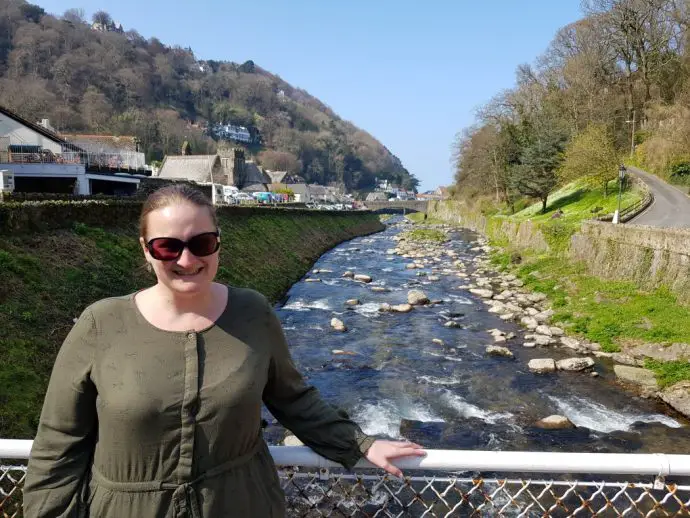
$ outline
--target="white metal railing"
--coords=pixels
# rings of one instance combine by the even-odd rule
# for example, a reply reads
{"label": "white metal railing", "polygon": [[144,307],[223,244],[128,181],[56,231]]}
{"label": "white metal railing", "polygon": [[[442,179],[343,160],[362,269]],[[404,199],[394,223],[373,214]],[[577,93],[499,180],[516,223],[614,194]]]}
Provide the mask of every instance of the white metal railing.
{"label": "white metal railing", "polygon": [[[321,457],[306,447],[271,446],[270,451],[279,470],[289,516],[311,517],[330,516],[624,516],[690,516],[690,455],[527,452],[428,450],[426,457],[402,459],[395,463],[407,474],[403,481],[384,474],[365,461],[359,462],[354,473],[347,473],[338,464]],[[21,488],[26,471],[25,464],[7,462],[28,459],[32,440],[0,440],[0,459],[7,464],[0,466],[0,516],[18,517],[21,503]],[[514,478],[498,478],[508,473]]]}

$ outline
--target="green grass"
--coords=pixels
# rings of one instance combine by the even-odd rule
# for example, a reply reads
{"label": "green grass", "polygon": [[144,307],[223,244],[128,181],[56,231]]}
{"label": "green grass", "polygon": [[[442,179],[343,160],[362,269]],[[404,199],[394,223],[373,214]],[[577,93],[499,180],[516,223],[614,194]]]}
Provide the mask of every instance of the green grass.
{"label": "green grass", "polygon": [[546,294],[556,312],[552,321],[562,323],[570,332],[601,344],[603,349],[610,352],[618,351],[623,344],[643,341],[663,343],[690,342],[690,308],[679,304],[674,294],[663,288],[649,292],[640,290],[633,282],[610,281],[598,279],[588,275],[583,266],[573,264],[553,255],[521,254],[522,264],[515,265],[510,253],[504,251],[492,254],[492,262],[499,267],[512,270],[522,279],[528,289]]}
{"label": "green grass", "polygon": [[[45,233],[8,236],[0,240],[0,328],[0,350],[4,354],[0,366],[0,438],[31,438],[35,432],[46,386],[56,354],[73,321],[88,304],[105,297],[127,294],[154,283],[154,277],[144,269],[144,258],[138,242],[135,221],[121,221],[118,228],[102,228],[76,223],[72,229]],[[307,215],[297,211],[286,213],[239,214],[221,210],[219,216],[223,239],[218,277],[220,282],[257,289],[273,301],[277,301],[293,283],[299,280],[321,254],[339,242],[381,228],[377,215],[365,214],[344,217],[326,213]]]}
{"label": "green grass", "polygon": [[410,213],[405,215],[405,218],[414,223],[423,223],[424,221],[425,213],[421,212],[416,212],[414,213]]}
{"label": "green grass", "polygon": [[647,359],[645,363],[645,367],[653,371],[655,374],[661,388],[667,387],[684,380],[690,380],[690,362],[686,361],[678,361],[662,362],[655,360]]}
{"label": "green grass", "polygon": [[405,232],[404,236],[407,240],[421,242],[435,242],[439,243],[447,240],[447,237],[445,233],[439,230],[433,229],[426,229],[418,228],[413,230]]}
{"label": "green grass", "polygon": [[[531,220],[537,222],[550,222],[553,215],[560,208],[564,214],[557,220],[567,225],[578,224],[584,220],[592,218],[597,215],[612,214],[617,209],[618,199],[618,189],[616,181],[609,182],[609,196],[604,196],[603,188],[589,188],[581,181],[575,181],[564,186],[549,196],[546,214],[541,213],[541,202],[536,203],[509,217],[513,220],[520,221]],[[637,189],[628,189],[622,193],[621,209],[627,207],[642,199],[642,195]],[[598,208],[602,209],[594,212]]]}

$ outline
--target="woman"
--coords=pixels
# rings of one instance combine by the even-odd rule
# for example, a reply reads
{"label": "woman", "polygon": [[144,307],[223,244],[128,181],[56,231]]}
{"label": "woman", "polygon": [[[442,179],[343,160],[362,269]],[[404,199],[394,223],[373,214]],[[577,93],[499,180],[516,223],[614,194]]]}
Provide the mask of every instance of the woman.
{"label": "woman", "polygon": [[272,459],[261,434],[261,401],[288,428],[314,451],[351,469],[361,457],[399,477],[401,473],[390,461],[398,457],[425,454],[418,444],[382,441],[367,436],[343,413],[324,402],[313,387],[307,386],[293,364],[281,326],[267,299],[255,291],[230,287],[213,282],[219,263],[220,234],[214,210],[205,195],[187,186],[175,185],[158,190],[144,203],[140,221],[140,241],[146,260],[157,277],[157,285],[130,295],[102,300],[86,308],[69,334],[56,359],[29,462],[24,491],[25,518],[89,516],[101,518],[154,517],[269,517],[285,515],[284,498]]}

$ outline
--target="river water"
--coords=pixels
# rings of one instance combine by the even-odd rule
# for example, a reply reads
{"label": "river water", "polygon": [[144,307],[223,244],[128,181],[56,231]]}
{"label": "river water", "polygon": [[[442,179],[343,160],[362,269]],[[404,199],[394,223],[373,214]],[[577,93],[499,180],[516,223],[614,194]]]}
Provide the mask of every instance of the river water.
{"label": "river water", "polygon": [[[690,453],[690,428],[685,420],[655,400],[636,397],[616,384],[609,360],[597,360],[598,379],[583,373],[559,372],[540,376],[529,371],[526,363],[533,358],[562,358],[574,355],[555,347],[522,348],[524,331],[517,324],[501,321],[479,298],[458,287],[460,278],[439,271],[436,283],[404,267],[411,260],[385,253],[397,244],[392,238],[403,229],[398,223],[377,234],[352,240],[324,254],[313,267],[321,272],[309,274],[290,289],[283,304],[276,307],[298,368],[326,399],[346,410],[365,432],[382,437],[414,439],[429,448],[450,449]],[[443,300],[439,305],[417,307],[410,313],[382,313],[377,310],[382,303],[405,303],[409,289],[421,289],[432,299]],[[468,265],[477,254],[477,235],[465,229],[452,232],[447,247]],[[486,331],[494,327],[519,336],[506,344],[515,355],[515,360],[487,356],[484,349],[494,341]],[[567,430],[540,430],[533,425],[537,420],[553,414],[566,415],[578,428]],[[341,276],[346,270],[370,275],[374,281],[367,285]],[[349,328],[344,334],[331,329],[330,321],[336,316]],[[463,323],[461,328],[443,327],[450,315]],[[268,441],[277,443],[282,434],[269,426]],[[348,309],[344,301],[357,298],[362,304]],[[440,268],[452,268],[451,257]],[[318,278],[322,282],[307,282],[306,278]],[[431,342],[433,338],[443,340],[444,345]],[[374,287],[386,288],[386,292],[375,292]],[[346,351],[351,354],[333,354],[334,350]]]}

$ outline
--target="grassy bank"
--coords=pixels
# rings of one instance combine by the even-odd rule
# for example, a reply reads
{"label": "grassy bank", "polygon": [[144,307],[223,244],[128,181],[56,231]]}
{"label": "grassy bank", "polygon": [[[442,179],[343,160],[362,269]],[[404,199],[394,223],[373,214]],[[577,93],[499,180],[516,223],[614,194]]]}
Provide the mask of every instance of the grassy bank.
{"label": "grassy bank", "polygon": [[[577,264],[570,260],[567,253],[572,235],[579,230],[582,223],[598,214],[612,213],[617,206],[617,192],[612,181],[608,197],[599,189],[588,189],[576,182],[562,188],[551,196],[546,214],[541,214],[541,203],[536,203],[512,215],[500,211],[484,214],[474,212],[457,203],[455,214],[449,204],[441,205],[439,213],[485,233],[493,245],[502,250],[491,255],[493,263],[500,268],[515,273],[530,290],[546,293],[555,312],[554,320],[567,330],[568,334],[579,336],[600,344],[605,351],[614,352],[643,343],[657,343],[663,346],[678,342],[690,344],[690,308],[680,303],[676,295],[664,286],[651,291],[643,290],[635,283],[599,279],[588,273],[584,264]],[[690,378],[690,363],[683,361],[673,362],[649,362],[646,366],[655,372],[660,385],[665,386]],[[642,193],[633,188],[623,194],[622,206],[626,207],[641,199]],[[538,233],[548,245],[548,249],[539,251],[526,245]],[[559,218],[551,217],[559,208],[562,213]]]}
{"label": "grassy bank", "polygon": [[[501,268],[513,271],[530,290],[546,293],[555,311],[554,321],[559,322],[572,334],[580,335],[592,341],[600,343],[605,351],[612,352],[619,351],[627,346],[647,342],[669,343],[680,342],[690,342],[690,308],[680,305],[674,295],[666,289],[660,289],[650,292],[640,290],[633,282],[617,282],[598,279],[587,274],[583,267],[550,255],[534,255],[524,252],[518,253],[507,251],[492,254],[492,262]],[[521,264],[513,264],[518,259]]]}
{"label": "grassy bank", "polygon": [[[112,219],[104,215],[102,225],[94,225],[95,216],[88,218],[89,224],[76,221],[55,230],[3,236],[0,245],[0,344],[4,360],[0,365],[0,382],[3,388],[0,398],[0,438],[30,438],[34,433],[47,381],[57,352],[73,321],[89,303],[105,297],[126,294],[152,284],[154,279],[143,267],[143,256],[138,244],[135,218]],[[218,281],[256,289],[276,302],[293,283],[300,279],[318,257],[339,242],[381,229],[382,225],[375,214],[340,215],[335,213],[292,211],[221,211],[219,215],[223,238]]]}

